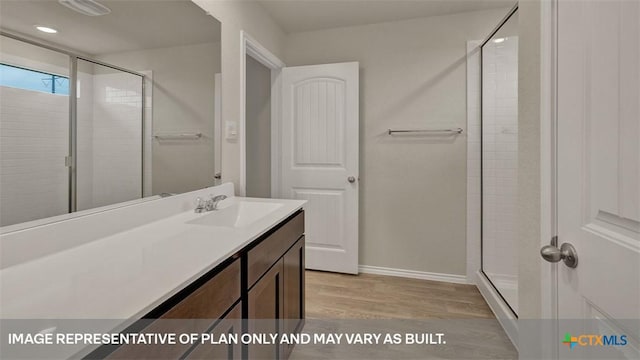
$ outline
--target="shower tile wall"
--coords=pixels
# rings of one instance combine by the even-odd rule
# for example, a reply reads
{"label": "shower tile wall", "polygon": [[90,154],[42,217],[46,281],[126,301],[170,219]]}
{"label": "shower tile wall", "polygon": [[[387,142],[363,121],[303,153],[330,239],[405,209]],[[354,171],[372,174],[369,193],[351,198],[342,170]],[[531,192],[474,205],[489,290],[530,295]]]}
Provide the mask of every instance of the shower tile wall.
{"label": "shower tile wall", "polygon": [[[54,94],[33,89],[0,86],[0,226],[4,226],[67,213],[69,201],[68,190],[68,169],[65,165],[65,158],[69,150],[69,96],[60,94]],[[9,38],[0,35],[0,62],[18,67],[64,76],[68,75],[68,56]]]}
{"label": "shower tile wall", "polygon": [[[63,162],[69,151],[69,105],[67,96],[0,86],[0,183],[2,187],[0,194],[0,226],[4,226],[68,213],[68,170]],[[129,74],[103,74],[95,75],[85,72],[79,72],[78,117],[78,145],[77,178],[78,210],[82,210],[141,198],[142,164],[141,150],[142,126],[140,120],[141,108],[140,79]]]}
{"label": "shower tile wall", "polygon": [[483,270],[513,309],[517,312],[517,240],[517,152],[518,90],[518,61],[517,57],[518,37],[511,36],[498,43],[492,40],[483,47],[483,91],[482,95],[483,109],[482,120],[483,154]]}
{"label": "shower tile wall", "polygon": [[93,207],[128,201],[142,197],[142,125],[141,118],[142,100],[140,91],[141,87],[141,78],[127,73],[115,73],[113,74],[102,74],[94,76],[94,97],[93,140],[94,144],[93,165],[93,180],[94,184],[93,195]]}
{"label": "shower tile wall", "polygon": [[82,73],[79,77],[81,82],[78,104],[78,210],[82,210],[131,200],[142,197],[142,161],[141,82],[139,77],[126,73],[102,73],[94,74]]}
{"label": "shower tile wall", "polygon": [[69,108],[67,96],[0,86],[0,226],[4,226],[67,213],[68,209],[68,170],[65,166],[64,160],[69,148],[68,138],[69,120],[68,114]]}

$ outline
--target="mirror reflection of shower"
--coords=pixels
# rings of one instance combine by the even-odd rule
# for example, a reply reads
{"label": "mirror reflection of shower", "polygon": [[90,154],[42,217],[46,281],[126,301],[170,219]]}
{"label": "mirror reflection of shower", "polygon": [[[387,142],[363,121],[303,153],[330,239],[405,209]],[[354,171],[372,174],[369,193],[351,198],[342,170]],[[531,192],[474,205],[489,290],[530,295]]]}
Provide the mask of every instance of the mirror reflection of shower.
{"label": "mirror reflection of shower", "polygon": [[[57,221],[71,213],[87,214],[111,208],[204,188],[215,184],[221,161],[220,127],[221,119],[221,23],[192,1],[175,0],[126,1],[99,0],[105,8],[100,13],[88,14],[73,6],[77,2],[51,1],[3,1],[0,16],[0,199],[0,232],[12,231]],[[146,26],[139,26],[143,17]]]}
{"label": "mirror reflection of shower", "polygon": [[[0,227],[136,199],[143,197],[143,160],[142,156],[143,138],[143,76],[135,72],[73,58],[67,54],[3,35],[1,39],[2,50],[0,57],[0,124],[2,144],[0,182],[2,186]],[[69,87],[72,78],[79,84],[75,89]]]}
{"label": "mirror reflection of shower", "polygon": [[79,86],[77,96],[77,149],[76,202],[76,210],[83,210],[142,198],[144,193],[143,174],[143,163],[151,159],[141,157],[143,146],[143,76],[132,72],[127,72],[84,60],[78,60],[78,72],[77,79]]}
{"label": "mirror reflection of shower", "polygon": [[489,280],[517,316],[518,310],[518,276],[517,230],[518,106],[518,12],[516,11],[482,47],[482,115],[482,260],[482,270]]}
{"label": "mirror reflection of shower", "polygon": [[[8,225],[50,216],[64,214],[69,211],[70,182],[69,171],[65,163],[65,159],[69,153],[69,64],[69,56],[3,36],[0,40],[0,132],[0,226]],[[56,84],[55,78],[67,81]]]}

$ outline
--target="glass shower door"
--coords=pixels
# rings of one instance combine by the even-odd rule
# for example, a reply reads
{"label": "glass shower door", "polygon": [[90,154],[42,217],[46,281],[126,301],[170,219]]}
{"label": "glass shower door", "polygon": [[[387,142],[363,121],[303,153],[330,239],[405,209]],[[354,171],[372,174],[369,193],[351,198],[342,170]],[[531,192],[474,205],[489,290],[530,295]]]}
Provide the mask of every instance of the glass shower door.
{"label": "glass shower door", "polygon": [[143,77],[138,75],[78,58],[77,130],[77,211],[143,198]]}
{"label": "glass shower door", "polygon": [[517,195],[518,141],[518,14],[516,11],[482,47],[482,206],[482,271],[517,316],[518,309]]}

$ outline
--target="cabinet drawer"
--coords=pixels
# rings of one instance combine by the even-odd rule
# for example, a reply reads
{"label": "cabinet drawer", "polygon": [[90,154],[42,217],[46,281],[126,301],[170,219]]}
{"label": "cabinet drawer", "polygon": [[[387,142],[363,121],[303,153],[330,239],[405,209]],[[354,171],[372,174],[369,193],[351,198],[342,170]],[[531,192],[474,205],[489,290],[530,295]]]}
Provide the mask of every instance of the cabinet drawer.
{"label": "cabinet drawer", "polygon": [[[237,259],[195,291],[189,295],[160,317],[163,319],[218,319],[240,298],[241,290],[240,260]],[[203,331],[207,329],[200,329]]]}
{"label": "cabinet drawer", "polygon": [[248,272],[248,284],[249,288],[291,247],[304,233],[304,212],[301,212],[249,251],[247,256]]}
{"label": "cabinet drawer", "polygon": [[[187,333],[203,333],[232,306],[240,297],[240,259],[233,262],[172,308],[140,332],[145,333],[157,333],[161,334],[174,333],[178,334]],[[189,349],[190,345],[178,343],[174,345],[125,345],[121,346],[108,356],[109,359],[178,359]]]}

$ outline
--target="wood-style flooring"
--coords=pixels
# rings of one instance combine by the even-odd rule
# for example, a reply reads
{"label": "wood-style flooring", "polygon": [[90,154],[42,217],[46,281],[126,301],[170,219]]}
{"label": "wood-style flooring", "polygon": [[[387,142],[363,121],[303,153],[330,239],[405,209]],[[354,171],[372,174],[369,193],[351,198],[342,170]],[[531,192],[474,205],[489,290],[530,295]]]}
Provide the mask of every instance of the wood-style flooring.
{"label": "wood-style flooring", "polygon": [[357,276],[306,270],[305,282],[306,320],[302,333],[312,334],[400,334],[404,337],[411,334],[443,333],[447,344],[408,344],[405,339],[399,344],[347,344],[344,340],[338,344],[316,343],[295,345],[289,360],[338,359],[395,359],[518,359],[518,354],[475,286],[368,274],[361,274]]}
{"label": "wood-style flooring", "polygon": [[306,283],[306,316],[310,319],[338,318],[359,319],[463,319],[471,318],[490,319],[495,318],[493,314],[478,290],[474,285],[458,284],[369,274],[349,275],[307,270],[305,279]]}

